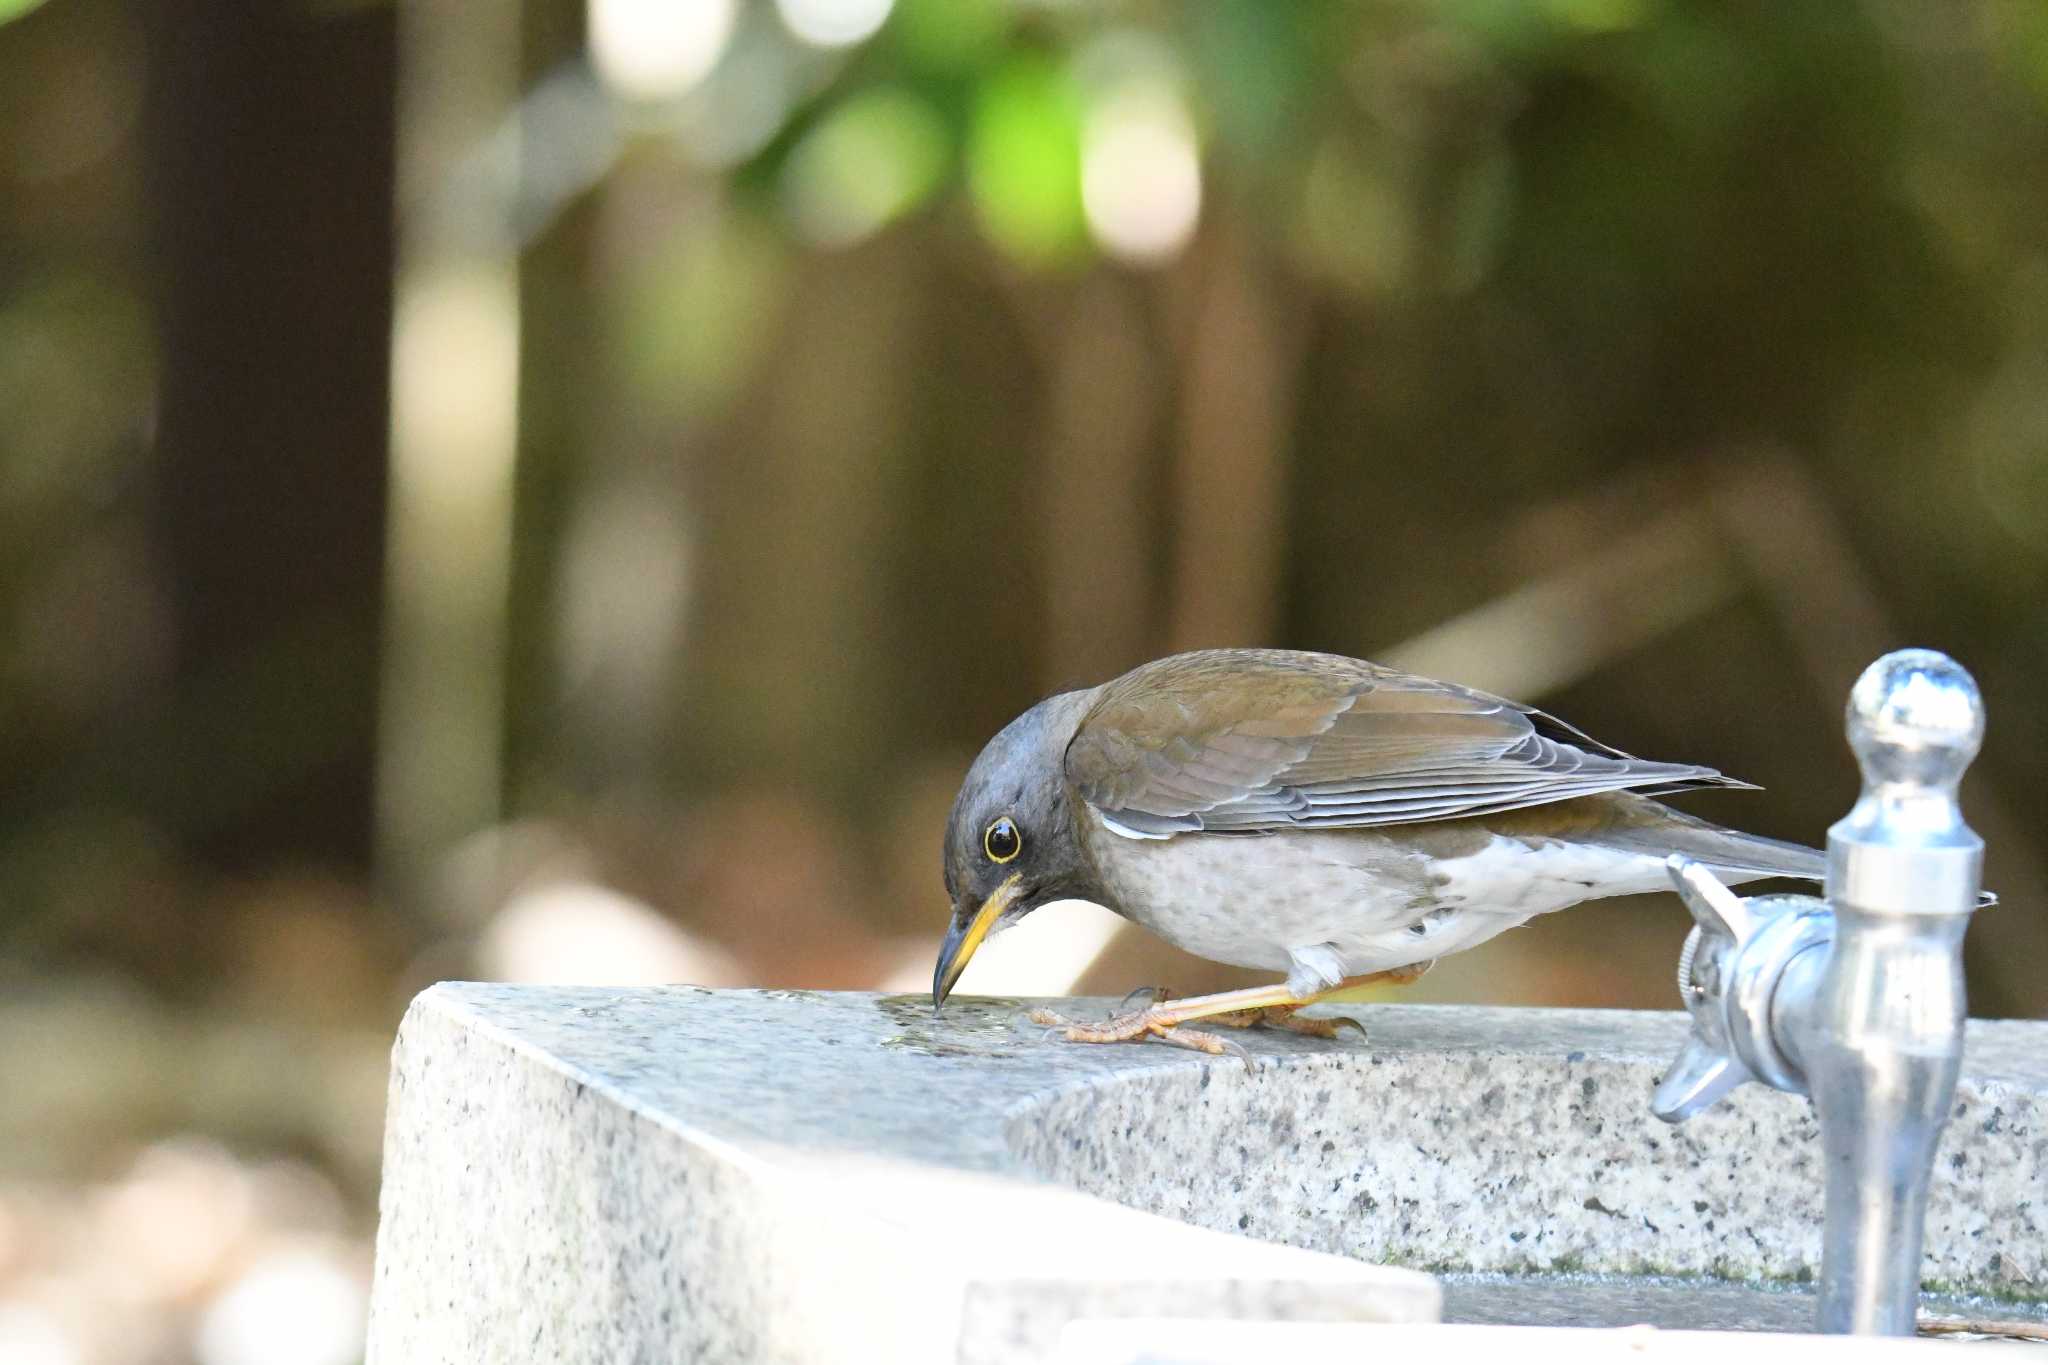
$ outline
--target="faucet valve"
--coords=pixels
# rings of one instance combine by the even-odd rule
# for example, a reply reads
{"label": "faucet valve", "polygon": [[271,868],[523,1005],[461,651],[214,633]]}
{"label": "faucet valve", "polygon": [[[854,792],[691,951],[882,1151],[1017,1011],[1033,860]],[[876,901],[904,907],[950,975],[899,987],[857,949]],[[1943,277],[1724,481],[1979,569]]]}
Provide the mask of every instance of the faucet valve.
{"label": "faucet valve", "polygon": [[1652,1109],[1660,1119],[1677,1123],[1710,1106],[1740,1085],[1754,1079],[1793,1093],[1807,1093],[1797,1058],[1772,1018],[1775,996],[1793,961],[1832,942],[1833,926],[1825,900],[1792,894],[1740,899],[1702,866],[1675,854],[1666,864],[1675,886],[1696,922],[1680,953],[1679,990],[1693,1021],[1693,1033],[1652,1097]]}

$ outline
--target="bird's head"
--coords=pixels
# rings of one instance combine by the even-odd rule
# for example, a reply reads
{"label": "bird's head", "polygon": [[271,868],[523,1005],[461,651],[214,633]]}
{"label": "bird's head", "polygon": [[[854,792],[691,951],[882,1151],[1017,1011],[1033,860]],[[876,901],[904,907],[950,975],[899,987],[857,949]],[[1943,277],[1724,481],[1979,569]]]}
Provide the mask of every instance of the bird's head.
{"label": "bird's head", "polygon": [[940,1007],[974,954],[987,938],[1044,904],[1061,899],[1101,899],[1091,867],[1082,848],[1063,775],[1064,754],[1092,695],[1079,691],[1049,698],[1014,720],[987,744],[968,772],[948,818],[943,857],[944,880],[952,908],[951,921],[940,950],[933,981],[934,1007]]}

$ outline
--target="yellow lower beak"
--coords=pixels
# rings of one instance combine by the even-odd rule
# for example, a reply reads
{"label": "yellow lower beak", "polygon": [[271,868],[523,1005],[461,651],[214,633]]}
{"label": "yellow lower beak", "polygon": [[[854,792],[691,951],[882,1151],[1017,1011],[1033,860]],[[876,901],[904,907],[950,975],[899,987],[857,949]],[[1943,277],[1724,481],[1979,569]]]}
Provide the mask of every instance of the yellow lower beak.
{"label": "yellow lower beak", "polygon": [[941,946],[933,981],[933,997],[935,1014],[942,1005],[974,954],[1002,916],[1017,898],[1021,874],[1012,874],[994,889],[971,919],[963,921],[956,915]]}

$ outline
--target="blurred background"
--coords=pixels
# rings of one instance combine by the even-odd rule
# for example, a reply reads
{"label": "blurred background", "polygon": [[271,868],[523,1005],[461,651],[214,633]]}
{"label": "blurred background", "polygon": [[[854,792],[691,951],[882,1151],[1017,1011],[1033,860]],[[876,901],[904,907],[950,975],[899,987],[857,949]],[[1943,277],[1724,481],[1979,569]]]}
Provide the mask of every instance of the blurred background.
{"label": "blurred background", "polygon": [[[586,0],[0,0],[0,1355],[13,1365],[344,1363],[359,1355],[388,1042],[410,994],[444,977],[924,990],[944,916],[937,843],[955,783],[983,740],[1038,697],[1188,646],[1267,643],[1357,653],[1534,701],[1629,751],[1712,764],[1768,789],[1687,798],[1700,814],[1815,843],[1856,789],[1839,722],[1848,683],[1878,652],[1913,643],[1951,650],[1981,680],[1992,726],[1966,795],[2005,904],[1972,931],[1970,997],[1980,1015],[2040,1015],[2048,1000],[2048,6],[2037,0],[1869,0],[1825,6],[1693,0]],[[1665,1008],[1685,915],[1668,896],[1559,915],[1441,966],[1407,998]],[[1239,978],[1060,906],[981,955],[964,991],[1214,989]]]}

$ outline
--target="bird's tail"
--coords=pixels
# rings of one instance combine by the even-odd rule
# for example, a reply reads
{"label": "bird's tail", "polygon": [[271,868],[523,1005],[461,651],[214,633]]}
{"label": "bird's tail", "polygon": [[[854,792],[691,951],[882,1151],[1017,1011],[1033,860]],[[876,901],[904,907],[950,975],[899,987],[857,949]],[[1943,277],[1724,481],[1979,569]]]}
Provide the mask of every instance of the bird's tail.
{"label": "bird's tail", "polygon": [[1658,820],[1643,825],[1602,831],[1598,842],[1611,847],[1663,857],[1676,853],[1703,864],[1730,880],[1751,880],[1767,877],[1788,877],[1820,882],[1825,874],[1826,856],[1821,850],[1726,828],[1658,804]]}

